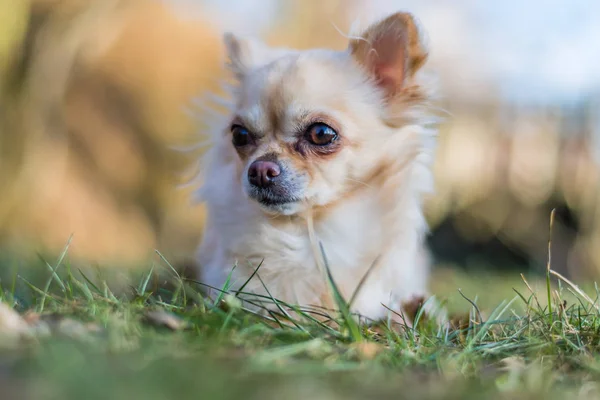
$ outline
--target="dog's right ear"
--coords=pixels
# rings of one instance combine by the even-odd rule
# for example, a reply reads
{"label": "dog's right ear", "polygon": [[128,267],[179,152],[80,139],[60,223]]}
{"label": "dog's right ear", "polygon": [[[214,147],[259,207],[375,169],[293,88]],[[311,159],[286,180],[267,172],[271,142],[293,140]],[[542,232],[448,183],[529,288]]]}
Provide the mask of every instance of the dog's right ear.
{"label": "dog's right ear", "polygon": [[269,64],[276,59],[295,51],[285,48],[275,47],[271,47],[264,43],[254,38],[243,38],[232,33],[226,33],[224,36],[224,42],[227,56],[229,60],[228,67],[233,72],[237,79],[243,79],[250,70]]}
{"label": "dog's right ear", "polygon": [[251,66],[252,54],[251,43],[247,40],[240,38],[232,33],[226,33],[224,36],[224,42],[227,55],[229,59],[228,66],[236,76],[236,77],[241,78],[247,73]]}
{"label": "dog's right ear", "polygon": [[270,55],[273,51],[267,45],[255,39],[247,38],[242,38],[232,33],[226,33],[224,36],[224,43],[229,61],[228,66],[238,79],[243,79],[246,74],[252,69],[270,62]]}

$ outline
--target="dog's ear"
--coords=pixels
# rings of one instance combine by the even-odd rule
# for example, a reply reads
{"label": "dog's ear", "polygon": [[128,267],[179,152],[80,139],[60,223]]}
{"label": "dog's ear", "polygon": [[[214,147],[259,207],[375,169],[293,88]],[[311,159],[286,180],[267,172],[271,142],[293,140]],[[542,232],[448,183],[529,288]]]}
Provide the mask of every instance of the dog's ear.
{"label": "dog's ear", "polygon": [[276,58],[289,50],[278,48],[272,48],[254,38],[243,38],[231,33],[224,34],[224,42],[227,55],[229,59],[229,67],[238,79],[242,79],[246,75],[249,70],[268,64]]}
{"label": "dog's ear", "polygon": [[407,83],[422,66],[426,62],[428,54],[423,44],[416,24],[411,14],[401,12],[392,15],[370,26],[360,37],[350,41],[349,50],[356,61],[364,67],[383,91],[387,99],[391,98],[400,93]]}
{"label": "dog's ear", "polygon": [[227,55],[229,59],[229,67],[238,78],[242,78],[251,66],[252,56],[252,50],[253,44],[248,40],[243,39],[231,33],[226,33],[223,38]]}

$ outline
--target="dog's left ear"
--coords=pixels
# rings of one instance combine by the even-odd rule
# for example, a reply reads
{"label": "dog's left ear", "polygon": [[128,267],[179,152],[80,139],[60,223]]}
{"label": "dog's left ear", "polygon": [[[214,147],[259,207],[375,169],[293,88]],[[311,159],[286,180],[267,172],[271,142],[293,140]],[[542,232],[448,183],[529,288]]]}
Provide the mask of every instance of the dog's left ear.
{"label": "dog's left ear", "polygon": [[412,14],[400,12],[392,15],[379,22],[372,25],[359,38],[350,40],[349,50],[356,61],[364,67],[383,91],[388,100],[399,94],[413,76],[426,62],[428,54],[423,44]]}

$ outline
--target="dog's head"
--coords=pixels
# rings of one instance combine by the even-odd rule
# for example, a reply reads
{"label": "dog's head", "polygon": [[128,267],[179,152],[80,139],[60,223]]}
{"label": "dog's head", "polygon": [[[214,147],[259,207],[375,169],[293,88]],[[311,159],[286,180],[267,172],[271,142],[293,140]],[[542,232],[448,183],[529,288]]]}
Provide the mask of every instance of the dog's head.
{"label": "dog's head", "polygon": [[359,36],[351,39],[347,51],[314,50],[302,51],[269,48],[259,43],[227,34],[225,40],[231,68],[239,84],[235,89],[235,109],[226,133],[230,146],[237,154],[239,171],[244,191],[267,212],[290,215],[300,212],[309,207],[327,206],[341,199],[357,187],[370,185],[386,164],[402,162],[414,146],[414,138],[399,136],[398,132],[407,123],[411,107],[424,102],[426,96],[414,77],[428,57],[411,14],[397,13],[371,26]]}

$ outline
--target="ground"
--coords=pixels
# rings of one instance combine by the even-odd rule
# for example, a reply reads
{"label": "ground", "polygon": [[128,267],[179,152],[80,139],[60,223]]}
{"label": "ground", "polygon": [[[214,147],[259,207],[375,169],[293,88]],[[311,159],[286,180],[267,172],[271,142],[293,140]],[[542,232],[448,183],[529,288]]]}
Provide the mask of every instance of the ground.
{"label": "ground", "polygon": [[[202,298],[199,283],[179,277],[163,257],[160,264],[138,275],[132,286],[117,295],[98,278],[83,273],[66,262],[44,263],[44,278],[28,278],[20,266],[12,279],[1,280],[3,303],[21,315],[21,328],[12,330],[0,314],[0,382],[3,398],[38,399],[116,399],[215,398],[276,399],[453,398],[460,399],[593,398],[600,395],[600,363],[596,354],[600,344],[600,326],[594,285],[586,285],[586,292],[564,281],[558,282],[554,275],[521,277],[518,273],[492,274],[485,271],[470,273],[438,268],[433,279],[436,296],[445,302],[455,318],[452,328],[444,329],[421,313],[415,329],[385,324],[370,327],[359,325],[347,313],[344,298],[338,301],[339,312],[330,312],[330,324],[319,322],[310,312],[301,310],[299,319],[275,313],[267,319],[243,310],[234,294],[224,295],[214,303]],[[548,308],[548,295],[553,299]]]}

